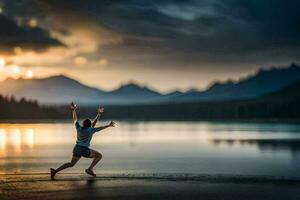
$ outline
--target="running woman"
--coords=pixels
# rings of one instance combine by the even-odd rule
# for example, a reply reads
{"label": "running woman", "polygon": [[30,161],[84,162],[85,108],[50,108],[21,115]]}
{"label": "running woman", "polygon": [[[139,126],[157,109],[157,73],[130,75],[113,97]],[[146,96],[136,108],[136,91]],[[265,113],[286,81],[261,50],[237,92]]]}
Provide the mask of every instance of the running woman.
{"label": "running woman", "polygon": [[72,102],[70,106],[71,112],[72,110],[73,119],[77,132],[77,140],[75,145],[73,149],[73,154],[72,158],[70,162],[65,163],[58,168],[56,169],[51,168],[50,171],[52,181],[53,180],[56,174],[61,171],[67,168],[73,167],[79,160],[81,157],[92,158],[94,159],[88,169],[85,170],[86,173],[90,175],[95,177],[96,175],[93,171],[94,166],[101,160],[102,156],[102,154],[95,150],[88,148],[90,147],[90,143],[94,134],[95,133],[105,129],[109,127],[113,127],[115,126],[115,122],[111,121],[108,125],[94,128],[99,118],[104,111],[104,108],[100,107],[97,110],[97,114],[93,122],[89,119],[85,119],[83,122],[82,127],[77,120],[77,112],[76,114],[77,105]]}

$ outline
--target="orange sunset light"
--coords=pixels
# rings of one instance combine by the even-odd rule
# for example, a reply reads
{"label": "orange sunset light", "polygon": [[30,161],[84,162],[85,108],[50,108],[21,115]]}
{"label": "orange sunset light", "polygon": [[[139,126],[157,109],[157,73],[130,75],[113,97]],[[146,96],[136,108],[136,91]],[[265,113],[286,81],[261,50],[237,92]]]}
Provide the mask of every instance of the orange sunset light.
{"label": "orange sunset light", "polygon": [[34,75],[32,70],[29,70],[25,72],[25,76],[28,80],[29,79],[33,78]]}
{"label": "orange sunset light", "polygon": [[26,70],[21,67],[20,66],[15,64],[11,64],[7,65],[5,58],[1,57],[0,58],[0,77],[6,78],[9,77],[17,78],[22,77],[27,79],[31,79],[34,77],[34,73],[33,70],[30,69]]}
{"label": "orange sunset light", "polygon": [[0,69],[3,69],[4,68],[6,63],[4,58],[0,57]]}

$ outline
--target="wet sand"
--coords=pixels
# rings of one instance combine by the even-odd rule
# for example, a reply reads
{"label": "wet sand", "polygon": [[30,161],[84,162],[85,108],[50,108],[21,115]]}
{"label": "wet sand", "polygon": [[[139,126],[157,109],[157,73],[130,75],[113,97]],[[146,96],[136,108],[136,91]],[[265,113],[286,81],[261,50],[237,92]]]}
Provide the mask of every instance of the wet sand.
{"label": "wet sand", "polygon": [[300,199],[300,180],[280,177],[254,176],[209,175],[173,174],[116,174],[100,175],[96,178],[90,178],[84,174],[72,173],[66,173],[58,175],[55,181],[50,181],[48,173],[33,173],[29,174],[5,174],[0,175],[0,200],[32,200],[36,199],[51,200],[88,199],[171,199],[199,199],[246,200],[250,199],[256,200],[263,199],[265,200]]}

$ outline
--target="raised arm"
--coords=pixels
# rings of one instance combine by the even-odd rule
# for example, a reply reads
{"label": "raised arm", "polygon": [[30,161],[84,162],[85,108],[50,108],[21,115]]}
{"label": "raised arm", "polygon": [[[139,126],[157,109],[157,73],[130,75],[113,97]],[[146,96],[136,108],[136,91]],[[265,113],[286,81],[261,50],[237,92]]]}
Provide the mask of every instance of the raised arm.
{"label": "raised arm", "polygon": [[104,108],[103,107],[99,107],[97,110],[97,114],[92,123],[92,127],[96,127],[95,126],[99,118],[104,111]]}
{"label": "raised arm", "polygon": [[76,103],[75,105],[73,101],[70,106],[70,108],[72,112],[73,122],[76,123],[77,121],[77,113],[76,112],[77,106]]}
{"label": "raised arm", "polygon": [[115,127],[115,122],[112,121],[107,125],[95,128],[97,129],[97,132],[105,129],[111,127]]}

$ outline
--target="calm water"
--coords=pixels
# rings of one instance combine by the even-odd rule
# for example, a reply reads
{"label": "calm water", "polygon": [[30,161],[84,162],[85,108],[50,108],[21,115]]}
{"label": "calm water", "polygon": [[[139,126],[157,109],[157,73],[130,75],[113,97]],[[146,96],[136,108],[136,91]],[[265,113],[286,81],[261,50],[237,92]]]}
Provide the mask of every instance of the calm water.
{"label": "calm water", "polygon": [[[117,127],[106,130],[95,135],[91,147],[103,153],[103,160],[96,168],[97,173],[182,173],[205,174],[266,175],[300,177],[300,155],[298,154],[300,147],[300,125],[265,123],[222,123],[196,122],[141,122],[133,123],[119,122]],[[76,136],[75,127],[70,123],[58,123],[54,124],[0,124],[0,173],[23,173],[46,172],[51,167],[57,167],[64,162],[70,159]],[[79,161],[78,165],[65,172],[82,172],[88,165],[91,160],[84,158]]]}

